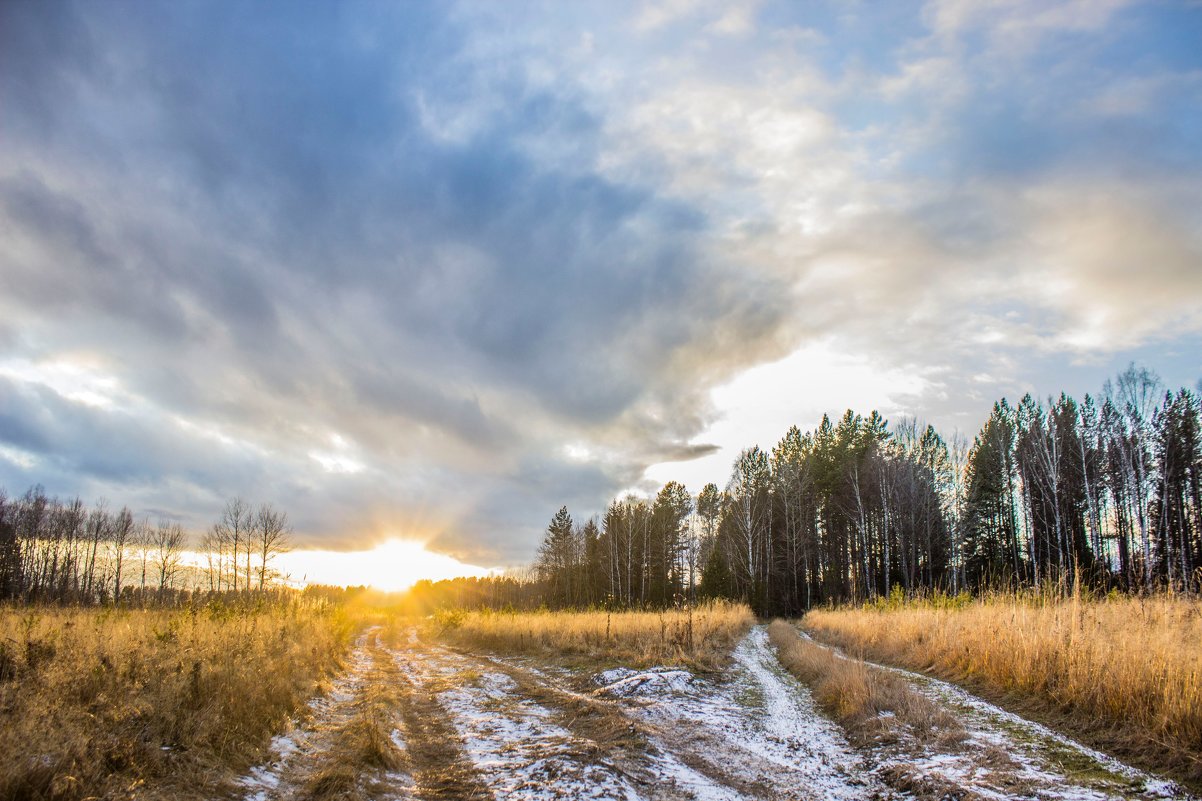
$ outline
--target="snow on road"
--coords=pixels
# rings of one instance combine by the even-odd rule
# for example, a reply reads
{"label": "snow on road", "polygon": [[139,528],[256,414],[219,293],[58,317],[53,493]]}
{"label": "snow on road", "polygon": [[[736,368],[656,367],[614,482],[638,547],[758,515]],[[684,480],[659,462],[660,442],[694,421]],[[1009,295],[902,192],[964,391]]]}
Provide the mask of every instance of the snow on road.
{"label": "snow on road", "polygon": [[575,735],[555,722],[553,711],[524,696],[510,676],[487,667],[487,663],[441,647],[429,647],[418,653],[394,651],[394,657],[412,682],[435,695],[441,707],[447,712],[482,783],[498,798],[543,801],[554,799],[589,799],[621,801],[642,801],[641,796],[615,767],[594,756],[600,749],[597,745]]}
{"label": "snow on road", "polygon": [[692,676],[680,670],[608,671],[597,678],[604,685],[596,692],[624,700],[628,713],[650,725],[655,734],[655,746],[698,774],[722,781],[729,794],[715,797],[791,799],[874,799],[889,794],[845,738],[839,727],[818,713],[808,690],[780,668],[763,627],[755,627],[737,648],[728,674],[721,680]]}
{"label": "snow on road", "polygon": [[544,707],[520,698],[514,680],[502,673],[486,671],[469,684],[445,693],[442,697],[464,737],[469,753],[492,789],[504,798],[553,799],[557,798],[638,799],[638,794],[623,778],[603,764],[590,764],[590,746],[551,720],[552,712]]}
{"label": "snow on road", "polygon": [[[958,750],[892,753],[885,749],[873,756],[883,769],[902,767],[912,776],[944,780],[984,798],[1063,799],[1067,801],[1101,801],[1105,799],[1190,799],[1189,795],[1173,782],[1154,777],[1043,726],[998,707],[953,684],[907,670],[870,662],[866,664],[902,677],[918,692],[953,714],[968,733],[968,740]],[[846,659],[837,648],[817,643]],[[816,643],[809,635],[799,631],[801,637]]]}
{"label": "snow on road", "polygon": [[[806,690],[778,667],[761,628],[753,631],[737,650],[730,672],[721,679],[702,678],[684,670],[612,671],[603,675],[605,686],[590,695],[575,691],[564,678],[517,660],[474,656],[412,638],[399,648],[384,647],[375,628],[357,639],[347,668],[324,695],[310,702],[310,719],[272,740],[271,758],[238,781],[246,801],[265,801],[295,797],[331,745],[330,735],[352,715],[371,682],[398,681],[422,707],[416,719],[398,708],[391,740],[420,772],[422,749],[429,750],[430,731],[413,720],[441,722],[441,764],[458,763],[460,787],[472,787],[471,797],[550,801],[554,799],[612,799],[616,801],[736,801],[749,798],[796,799],[864,799],[879,796],[879,782],[866,772],[835,726],[817,714]],[[574,713],[556,698],[603,706],[628,723],[647,747],[636,752],[593,740],[572,724]],[[384,776],[397,798],[422,798],[424,791],[420,776]],[[517,670],[536,687],[537,701],[509,673]],[[381,670],[381,658],[392,670]]]}
{"label": "snow on road", "polygon": [[[377,626],[356,640],[347,669],[323,696],[310,702],[310,717],[272,740],[271,757],[237,782],[245,801],[293,798],[327,756],[337,730],[354,716],[369,688],[389,685],[405,690],[394,698],[392,741],[415,773],[389,773],[370,786],[392,798],[491,797],[527,801],[586,799],[625,801],[733,801],[755,799],[854,801],[924,795],[979,799],[1019,798],[1072,801],[1112,799],[1187,798],[1174,784],[1150,776],[990,704],[949,683],[885,666],[960,719],[969,737],[959,745],[939,748],[890,743],[859,751],[849,744],[841,728],[818,712],[809,690],[780,666],[764,628],[757,625],[737,647],[728,670],[714,677],[677,669],[616,669],[595,675],[593,692],[579,692],[570,672],[514,658],[468,654],[415,638],[392,649],[382,644]],[[581,712],[599,712],[631,735],[619,744],[579,720]]]}
{"label": "snow on road", "polygon": [[263,801],[288,795],[307,763],[312,763],[327,745],[326,734],[353,713],[352,704],[364,691],[373,662],[368,642],[374,637],[378,640],[379,625],[364,631],[355,641],[347,669],[336,678],[326,693],[308,701],[310,716],[306,722],[291,721],[287,731],[272,738],[268,759],[234,782],[244,791],[244,801]]}
{"label": "snow on road", "polygon": [[[749,798],[794,799],[864,799],[880,797],[882,788],[835,726],[817,713],[807,690],[779,668],[762,628],[755,628],[737,649],[730,671],[719,679],[699,677],[685,670],[610,671],[598,678],[603,686],[592,695],[580,695],[558,677],[512,660],[478,657],[410,638],[401,648],[384,649],[374,628],[356,641],[348,667],[325,695],[310,702],[311,720],[272,741],[272,757],[239,781],[246,801],[291,798],[329,745],[327,735],[349,716],[371,680],[382,680],[368,641],[375,635],[374,649],[391,657],[393,680],[405,683],[428,704],[424,712],[445,717],[452,758],[462,761],[466,778],[497,798],[548,801],[555,799],[612,799],[616,801],[736,801]],[[527,696],[506,670],[519,670],[546,690],[539,699],[566,697],[610,705],[646,738],[647,750],[633,756],[574,731],[562,708],[554,709]],[[392,742],[406,753],[417,744],[411,738],[430,735],[408,730],[399,715]],[[422,797],[421,785],[397,776],[398,797]]]}
{"label": "snow on road", "polygon": [[[743,799],[871,799],[890,795],[834,725],[816,712],[808,691],[779,667],[762,628],[757,628],[740,644],[730,669],[721,679],[702,678],[684,670],[613,670],[597,676],[597,691],[584,695],[573,689],[569,673],[538,668],[527,660],[477,656],[426,644],[394,652],[403,672],[417,685],[434,694],[450,718],[482,783],[498,798],[535,799],[587,798],[638,801],[739,801]],[[644,737],[646,747],[637,754],[594,741],[574,730],[572,702],[603,706],[628,723],[633,736]],[[523,690],[511,672],[537,684],[538,702]]]}

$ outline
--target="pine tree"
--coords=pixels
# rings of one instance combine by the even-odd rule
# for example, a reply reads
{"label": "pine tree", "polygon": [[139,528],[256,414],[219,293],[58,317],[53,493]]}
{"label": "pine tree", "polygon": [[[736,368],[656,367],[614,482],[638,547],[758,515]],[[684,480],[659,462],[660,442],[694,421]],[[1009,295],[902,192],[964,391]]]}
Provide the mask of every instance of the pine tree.
{"label": "pine tree", "polygon": [[550,606],[563,607],[572,604],[574,600],[573,574],[577,563],[575,532],[572,519],[565,505],[554,516],[548,526],[543,544],[540,548],[537,568],[540,578],[547,587],[547,599]]}
{"label": "pine tree", "polygon": [[1014,440],[1014,430],[1009,407],[1002,401],[995,405],[992,414],[975,440],[968,457],[966,517],[962,550],[965,576],[970,585],[979,589],[1008,582],[1021,576],[1014,511],[1012,449]]}
{"label": "pine tree", "polygon": [[684,486],[672,480],[660,490],[652,507],[651,539],[648,557],[649,584],[648,601],[653,605],[664,606],[672,603],[684,590],[683,560],[684,550],[684,528],[692,509],[692,499]]}
{"label": "pine tree", "polygon": [[601,533],[594,518],[590,518],[582,528],[581,535],[583,554],[580,583],[580,603],[587,606],[592,606],[602,602],[606,595],[606,568],[602,552]]}

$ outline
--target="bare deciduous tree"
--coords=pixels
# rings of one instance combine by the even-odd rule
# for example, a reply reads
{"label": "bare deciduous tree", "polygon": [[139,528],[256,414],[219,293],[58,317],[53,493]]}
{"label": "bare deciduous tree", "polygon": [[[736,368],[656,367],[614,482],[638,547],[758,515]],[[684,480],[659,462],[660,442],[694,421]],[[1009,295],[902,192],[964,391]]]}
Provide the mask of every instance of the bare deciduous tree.
{"label": "bare deciduous tree", "polygon": [[161,519],[153,531],[152,545],[154,550],[154,562],[158,570],[158,590],[160,595],[174,584],[181,562],[183,549],[186,539],[185,531],[178,522],[173,523]]}
{"label": "bare deciduous tree", "polygon": [[[235,592],[238,588],[238,560],[241,552],[250,536],[254,524],[252,511],[249,505],[239,496],[228,501],[223,511],[221,519],[214,528],[217,541],[223,545],[229,543],[231,550],[232,561],[231,568],[231,587]],[[246,583],[249,585],[249,569]]]}
{"label": "bare deciduous tree", "polygon": [[114,601],[119,601],[121,592],[123,564],[126,550],[134,533],[134,523],[132,514],[127,507],[122,507],[113,520],[111,531],[111,542],[113,553],[113,575]]}
{"label": "bare deciduous tree", "polygon": [[269,503],[260,506],[255,519],[256,541],[259,549],[260,565],[258,572],[259,590],[263,592],[270,577],[269,568],[271,561],[277,556],[288,551],[291,546],[291,528],[288,522],[286,513],[277,510]]}

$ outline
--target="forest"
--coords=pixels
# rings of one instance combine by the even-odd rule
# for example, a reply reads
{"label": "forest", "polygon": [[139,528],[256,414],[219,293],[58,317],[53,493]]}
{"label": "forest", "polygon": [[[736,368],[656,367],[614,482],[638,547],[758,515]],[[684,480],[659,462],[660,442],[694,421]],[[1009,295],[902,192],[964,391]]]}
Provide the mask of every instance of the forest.
{"label": "forest", "polygon": [[0,487],[0,600],[49,601],[89,604],[129,598],[142,602],[177,602],[198,591],[212,593],[267,592],[281,579],[272,565],[276,557],[291,548],[291,529],[287,514],[266,503],[255,507],[238,497],[227,502],[218,521],[195,540],[178,521],[137,519],[127,506],[114,511],[102,500],[88,508],[79,497],[65,501],[47,494],[39,484],[17,498],[10,499]]}
{"label": "forest", "polygon": [[[710,483],[694,497],[680,482],[667,482],[652,499],[629,495],[613,500],[601,515],[577,523],[565,506],[551,518],[532,569],[501,577],[418,583],[409,593],[417,607],[665,608],[705,598],[747,602],[761,615],[797,615],[817,605],[871,601],[898,588],[907,595],[1076,584],[1106,591],[1137,592],[1166,588],[1195,594],[1202,586],[1202,449],[1198,394],[1188,389],[1166,390],[1153,372],[1133,365],[1105,385],[1098,397],[999,400],[972,443],[906,417],[892,426],[876,412],[825,417],[812,432],[791,427],[769,452],[757,446],[742,451],[724,487]],[[264,591],[279,580],[272,561],[290,546],[288,515],[267,504],[254,507],[238,497],[228,502],[213,527],[194,539],[177,522],[136,520],[129,509],[48,497],[40,485],[13,499],[0,492],[0,598],[91,603],[126,597],[165,600],[189,591],[216,593]]]}
{"label": "forest", "polygon": [[1165,390],[1155,373],[1133,365],[1105,384],[1099,396],[1035,398],[1028,394],[1015,405],[1000,399],[972,443],[907,418],[892,427],[875,411],[865,416],[849,410],[837,421],[825,416],[813,432],[791,428],[769,452],[757,446],[742,451],[724,488],[708,483],[694,498],[679,482],[668,482],[652,500],[630,495],[613,501],[601,517],[576,524],[565,506],[550,521],[536,564],[541,600],[553,608],[597,605],[666,607],[699,597],[746,601],[761,615],[795,615],[820,604],[869,601],[899,588],[908,595],[937,591],[954,593],[1060,584],[1130,592],[1163,589],[1196,593],[1202,581],[1202,449],[1199,438],[1199,398],[1190,389]]}

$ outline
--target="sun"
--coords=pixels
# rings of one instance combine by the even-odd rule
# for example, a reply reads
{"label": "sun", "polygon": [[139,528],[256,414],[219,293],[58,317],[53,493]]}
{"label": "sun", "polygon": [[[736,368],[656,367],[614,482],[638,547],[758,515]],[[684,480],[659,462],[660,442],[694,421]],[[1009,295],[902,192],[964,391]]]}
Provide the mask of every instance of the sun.
{"label": "sun", "polygon": [[489,569],[465,563],[447,555],[431,552],[421,541],[391,538],[369,550],[351,551],[299,550],[280,556],[276,567],[294,582],[346,586],[368,585],[383,591],[404,591],[421,579],[437,580],[462,576],[484,576],[492,573]]}

